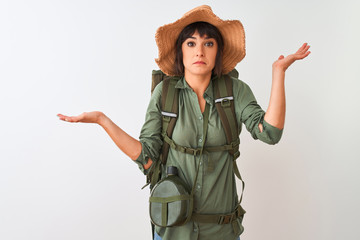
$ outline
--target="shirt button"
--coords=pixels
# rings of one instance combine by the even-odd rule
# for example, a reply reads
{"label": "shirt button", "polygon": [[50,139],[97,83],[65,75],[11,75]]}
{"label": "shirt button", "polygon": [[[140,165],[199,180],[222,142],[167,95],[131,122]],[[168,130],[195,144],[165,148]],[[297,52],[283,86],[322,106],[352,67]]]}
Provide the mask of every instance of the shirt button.
{"label": "shirt button", "polygon": [[199,185],[197,185],[197,188],[200,189],[202,187]]}
{"label": "shirt button", "polygon": [[197,232],[197,228],[194,228],[194,232]]}
{"label": "shirt button", "polygon": [[202,161],[200,161],[200,165],[202,165]]}
{"label": "shirt button", "polygon": [[200,138],[199,140],[200,144],[202,142],[202,138]]}
{"label": "shirt button", "polygon": [[204,118],[201,116],[200,115],[199,120],[202,120]]}

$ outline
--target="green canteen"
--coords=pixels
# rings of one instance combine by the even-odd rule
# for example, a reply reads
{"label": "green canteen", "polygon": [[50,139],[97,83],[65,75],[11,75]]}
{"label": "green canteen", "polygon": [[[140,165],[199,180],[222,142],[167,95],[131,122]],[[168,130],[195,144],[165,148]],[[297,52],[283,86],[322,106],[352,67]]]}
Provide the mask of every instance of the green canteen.
{"label": "green canteen", "polygon": [[192,199],[188,189],[184,181],[178,176],[176,167],[170,166],[167,169],[167,176],[156,184],[153,188],[151,192],[150,200],[150,217],[152,222],[156,225],[162,227],[179,226],[186,223],[188,219],[190,219],[192,212]]}

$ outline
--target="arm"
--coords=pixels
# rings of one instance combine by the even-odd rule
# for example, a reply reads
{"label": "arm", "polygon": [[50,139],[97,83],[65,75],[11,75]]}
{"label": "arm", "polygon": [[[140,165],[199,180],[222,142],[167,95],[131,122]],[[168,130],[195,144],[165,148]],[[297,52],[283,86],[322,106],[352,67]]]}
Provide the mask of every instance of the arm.
{"label": "arm", "polygon": [[[85,112],[77,116],[67,116],[60,114],[58,114],[60,120],[71,122],[96,123],[103,127],[104,129],[119,148],[122,151],[133,160],[137,159],[141,153],[142,149],[142,146],[140,142],[129,135],[108,118],[104,113],[97,111],[92,112]],[[152,165],[152,161],[150,158],[144,166],[145,169],[148,169]]]}
{"label": "arm", "polygon": [[[285,97],[285,72],[289,66],[297,60],[305,59],[311,52],[307,50],[311,47],[305,43],[304,43],[297,52],[286,57],[282,55],[273,63],[272,68],[272,83],[271,94],[268,108],[264,116],[264,120],[275,127],[283,129],[285,121],[285,112],[286,108]],[[258,126],[261,133],[263,131],[263,127],[261,123]]]}
{"label": "arm", "polygon": [[[103,113],[100,117],[99,121],[99,125],[102,126],[114,142],[119,148],[122,151],[133,160],[135,161],[139,156],[140,155],[142,150],[142,146],[140,142],[129,135],[114,123],[113,123],[111,119],[109,118],[104,114]],[[148,163],[143,168],[148,169],[151,165],[153,160],[149,159]]]}
{"label": "arm", "polygon": [[[112,139],[114,142],[119,148],[122,151],[133,160],[135,161],[139,156],[140,155],[142,150],[142,146],[140,142],[129,135],[114,123],[104,114],[102,114],[99,121],[99,125],[103,127],[104,129]],[[153,160],[149,159],[147,163],[147,164],[144,165],[144,168],[147,169],[151,166]]]}
{"label": "arm", "polygon": [[[283,129],[285,120],[286,103],[285,100],[285,87],[284,83],[285,79],[285,72],[279,68],[273,66],[272,77],[273,79],[272,83],[270,99],[268,108],[265,114],[264,119],[266,121],[270,124],[280,129]],[[262,132],[263,128],[262,124],[259,124],[260,131]]]}

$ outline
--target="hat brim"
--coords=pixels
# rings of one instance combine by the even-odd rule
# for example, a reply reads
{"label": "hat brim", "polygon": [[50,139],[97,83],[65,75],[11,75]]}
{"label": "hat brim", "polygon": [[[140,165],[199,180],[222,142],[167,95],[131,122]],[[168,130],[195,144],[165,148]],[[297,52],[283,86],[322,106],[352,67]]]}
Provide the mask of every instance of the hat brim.
{"label": "hat brim", "polygon": [[217,27],[222,35],[224,42],[222,74],[225,74],[231,71],[245,56],[245,35],[242,23],[238,20],[222,20],[214,14],[209,6],[205,5],[193,9],[183,15],[183,17],[172,23],[159,27],[156,32],[155,37],[159,52],[158,58],[155,60],[161,70],[166,74],[171,76],[175,76],[174,65],[176,53],[175,47],[177,38],[183,29],[189,24],[200,21],[207,22]]}

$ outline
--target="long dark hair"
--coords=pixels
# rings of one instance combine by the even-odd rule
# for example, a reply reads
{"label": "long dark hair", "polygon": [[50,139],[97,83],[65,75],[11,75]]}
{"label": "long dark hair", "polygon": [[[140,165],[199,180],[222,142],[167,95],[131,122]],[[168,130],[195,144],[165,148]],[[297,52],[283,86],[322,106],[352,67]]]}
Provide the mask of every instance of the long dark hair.
{"label": "long dark hair", "polygon": [[215,62],[215,66],[212,73],[218,76],[221,76],[222,70],[222,63],[223,51],[224,45],[222,36],[220,32],[216,27],[209,23],[205,22],[195,22],[188,25],[183,29],[178,38],[176,42],[176,55],[175,59],[174,68],[175,75],[180,76],[184,75],[183,55],[182,50],[182,45],[185,40],[191,37],[197,30],[201,38],[205,35],[210,38],[214,38],[216,40],[218,47]]}

